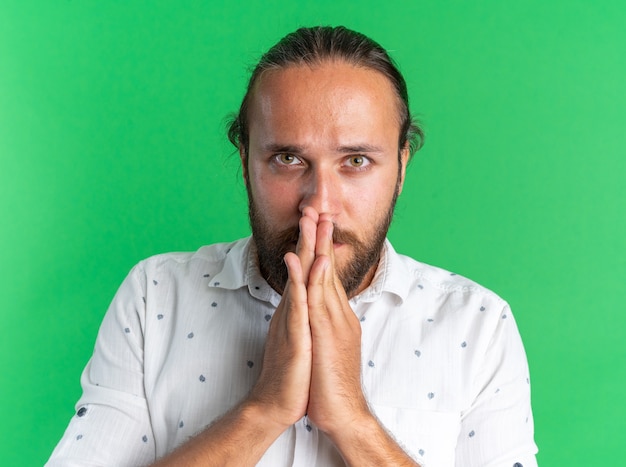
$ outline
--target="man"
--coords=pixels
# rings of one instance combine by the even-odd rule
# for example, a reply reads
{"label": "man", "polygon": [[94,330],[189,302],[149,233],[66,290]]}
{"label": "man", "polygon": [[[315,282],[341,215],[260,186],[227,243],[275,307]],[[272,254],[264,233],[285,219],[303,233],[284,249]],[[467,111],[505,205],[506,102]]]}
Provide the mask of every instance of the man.
{"label": "man", "polygon": [[386,52],[367,37],[344,28],[303,28],[285,37],[263,57],[253,73],[239,113],[228,134],[239,150],[248,193],[252,238],[205,247],[193,254],[163,254],[140,263],[123,283],[104,320],[93,356],[82,376],[83,393],[77,411],[48,465],[219,465],[328,465],[536,466],[527,365],[521,341],[507,304],[494,294],[469,281],[397,254],[385,239],[397,197],[403,188],[406,165],[421,142],[422,132],[411,120],[405,82]]}

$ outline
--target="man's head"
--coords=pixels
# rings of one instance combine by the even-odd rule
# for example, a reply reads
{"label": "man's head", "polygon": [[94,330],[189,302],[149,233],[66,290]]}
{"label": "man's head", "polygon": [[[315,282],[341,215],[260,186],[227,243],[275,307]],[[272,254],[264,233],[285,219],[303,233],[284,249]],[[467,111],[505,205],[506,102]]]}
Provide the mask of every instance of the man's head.
{"label": "man's head", "polygon": [[261,272],[272,287],[282,293],[287,277],[283,257],[286,252],[294,250],[298,237],[298,221],[307,206],[330,216],[335,226],[334,242],[338,274],[349,296],[361,291],[371,280],[390,224],[396,199],[402,188],[406,165],[412,153],[420,147],[423,133],[412,121],[408,108],[408,99],[405,81],[383,48],[363,35],[343,28],[323,28],[301,29],[285,37],[265,54],[253,73],[239,113],[229,129],[229,136],[240,152],[249,199],[251,227],[257,248]]}
{"label": "man's head", "polygon": [[398,99],[399,140],[397,145],[402,149],[408,142],[411,156],[422,146],[424,135],[422,130],[411,116],[406,82],[393,60],[382,46],[365,35],[342,26],[334,27],[319,27],[302,28],[285,36],[265,53],[254,68],[250,77],[245,95],[238,113],[232,121],[228,129],[228,137],[232,144],[247,155],[249,143],[249,119],[248,110],[255,85],[266,71],[306,65],[311,66],[330,61],[342,61],[360,67],[379,72],[387,78],[393,87]]}

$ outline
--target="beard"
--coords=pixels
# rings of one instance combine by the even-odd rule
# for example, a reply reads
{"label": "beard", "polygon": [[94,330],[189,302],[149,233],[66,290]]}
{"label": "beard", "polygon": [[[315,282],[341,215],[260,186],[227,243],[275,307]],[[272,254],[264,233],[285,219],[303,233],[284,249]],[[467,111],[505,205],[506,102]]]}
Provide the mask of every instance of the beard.
{"label": "beard", "polygon": [[[249,205],[249,219],[254,241],[256,246],[259,268],[263,277],[273,289],[282,295],[288,279],[288,272],[283,260],[284,256],[287,252],[294,252],[299,238],[299,229],[298,225],[278,231],[264,218],[254,201],[248,181],[246,181]],[[337,266],[337,274],[348,297],[352,297],[373,267],[378,264],[387,233],[391,224],[398,195],[400,178],[398,177],[391,202],[385,214],[369,233],[367,241],[361,241],[354,233],[340,228],[334,225],[333,236],[333,242],[349,245],[353,252],[352,257],[348,259],[346,264],[341,267]]]}

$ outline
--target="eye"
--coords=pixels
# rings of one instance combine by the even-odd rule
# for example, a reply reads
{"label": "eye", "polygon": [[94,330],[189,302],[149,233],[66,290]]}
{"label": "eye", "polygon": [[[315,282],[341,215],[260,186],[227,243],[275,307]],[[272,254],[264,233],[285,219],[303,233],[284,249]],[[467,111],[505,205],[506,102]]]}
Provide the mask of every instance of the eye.
{"label": "eye", "polygon": [[363,168],[369,165],[371,161],[367,158],[363,156],[359,155],[353,155],[355,156],[351,156],[347,159],[347,163],[350,167],[355,168]]}
{"label": "eye", "polygon": [[297,158],[297,157],[291,154],[287,153],[282,153],[274,155],[274,159],[280,164],[285,165],[295,165],[302,162]]}

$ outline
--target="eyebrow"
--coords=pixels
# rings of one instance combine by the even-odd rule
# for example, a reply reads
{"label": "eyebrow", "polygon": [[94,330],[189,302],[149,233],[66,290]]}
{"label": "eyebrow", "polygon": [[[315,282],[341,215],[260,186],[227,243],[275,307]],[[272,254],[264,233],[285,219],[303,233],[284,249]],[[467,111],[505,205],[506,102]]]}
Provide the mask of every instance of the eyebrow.
{"label": "eyebrow", "polygon": [[[336,147],[336,152],[347,154],[354,153],[379,153],[384,151],[381,147],[365,143],[366,144],[346,145]],[[307,152],[305,146],[299,145],[289,145],[277,143],[270,143],[264,146],[264,150],[268,152],[277,153],[302,154]]]}
{"label": "eyebrow", "polygon": [[356,145],[351,145],[341,146],[337,148],[337,151],[343,153],[378,153],[383,152],[383,149],[377,146],[369,144],[358,144]]}
{"label": "eyebrow", "polygon": [[276,143],[270,143],[262,147],[267,152],[278,153],[301,154],[305,152],[304,146],[296,145],[287,145]]}

